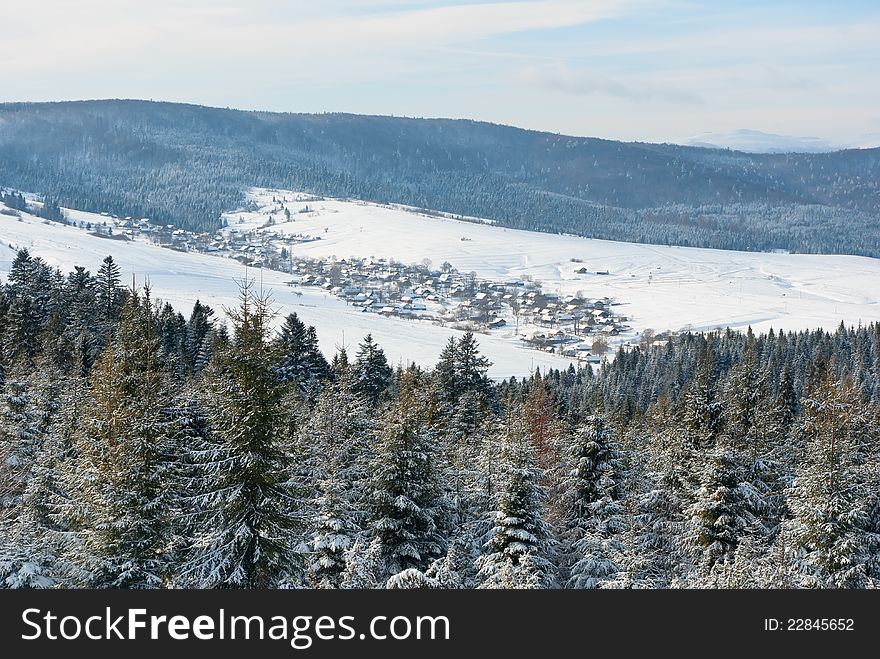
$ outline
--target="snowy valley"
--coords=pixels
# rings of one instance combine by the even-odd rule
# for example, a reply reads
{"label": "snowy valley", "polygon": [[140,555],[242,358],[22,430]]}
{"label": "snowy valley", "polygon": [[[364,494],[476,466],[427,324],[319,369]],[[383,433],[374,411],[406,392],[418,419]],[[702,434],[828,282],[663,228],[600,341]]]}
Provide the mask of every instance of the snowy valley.
{"label": "snowy valley", "polygon": [[851,256],[745,252],[626,243],[509,229],[477,218],[460,218],[414,208],[318,197],[285,190],[251,189],[245,209],[224,214],[224,228],[213,234],[200,234],[138,220],[66,209],[67,225],[9,209],[0,214],[0,272],[8,272],[15,250],[23,247],[65,272],[80,264],[95,272],[104,256],[111,253],[122,268],[125,282],[150,283],[155,296],[186,312],[197,298],[218,308],[234,305],[238,279],[251,276],[271,291],[280,318],[294,310],[305,322],[316,327],[323,352],[331,356],[339,346],[352,346],[370,332],[394,363],[432,365],[449,336],[475,330],[482,349],[493,364],[489,374],[496,378],[525,375],[537,368],[563,368],[573,362],[598,362],[618,347],[663,340],[671,333],[719,329],[796,330],[860,325],[879,320],[880,260]]}

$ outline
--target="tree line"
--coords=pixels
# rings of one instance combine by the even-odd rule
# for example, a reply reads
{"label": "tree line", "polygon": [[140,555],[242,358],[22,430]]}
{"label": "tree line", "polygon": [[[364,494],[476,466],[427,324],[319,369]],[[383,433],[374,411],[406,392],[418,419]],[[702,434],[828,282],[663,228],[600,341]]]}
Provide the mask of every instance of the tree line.
{"label": "tree line", "polygon": [[188,318],[152,297],[149,287],[125,288],[111,256],[94,275],[79,267],[64,275],[22,249],[0,293],[2,396],[0,400],[0,584],[21,588],[111,587],[116,588],[678,588],[852,588],[875,587],[880,579],[880,485],[878,454],[880,391],[880,325],[798,332],[684,334],[659,345],[622,349],[599,369],[568,367],[495,383],[473,333],[450,338],[433,368],[393,367],[368,334],[351,357],[343,347],[328,361],[319,350],[316,332],[293,314],[276,318],[270,298],[248,281],[241,281],[238,305],[219,314],[198,300]]}

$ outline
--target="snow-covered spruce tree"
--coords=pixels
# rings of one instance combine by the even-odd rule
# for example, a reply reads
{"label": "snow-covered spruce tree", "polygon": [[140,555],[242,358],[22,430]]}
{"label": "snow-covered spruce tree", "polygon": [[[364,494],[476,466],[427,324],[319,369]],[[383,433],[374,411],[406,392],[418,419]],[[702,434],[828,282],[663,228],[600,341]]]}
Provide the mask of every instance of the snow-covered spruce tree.
{"label": "snow-covered spruce tree", "polygon": [[167,480],[170,442],[169,425],[165,415],[170,389],[166,373],[158,358],[158,343],[148,290],[143,298],[133,292],[128,295],[120,319],[116,336],[101,354],[90,376],[90,387],[79,407],[79,424],[72,437],[76,459],[63,464],[61,484],[68,498],[57,513],[70,525],[65,558],[72,571],[69,577],[72,584],[91,587],[152,588],[161,586],[167,574],[166,552],[169,524],[168,515],[172,502]]}
{"label": "snow-covered spruce tree", "polygon": [[31,365],[38,349],[38,339],[42,324],[42,320],[39,309],[35,301],[28,296],[20,295],[12,301],[5,316],[5,330],[3,338],[3,361],[9,365],[19,361]]}
{"label": "snow-covered spruce tree", "polygon": [[359,346],[352,368],[355,391],[363,395],[368,402],[375,407],[378,403],[381,395],[391,386],[393,372],[387,361],[384,351],[373,341],[371,334],[367,334],[364,340]]}
{"label": "snow-covered spruce tree", "polygon": [[345,552],[345,568],[342,574],[340,584],[340,589],[374,589],[383,587],[386,581],[382,551],[378,538],[368,541],[362,538],[355,542],[350,549]]}
{"label": "snow-covered spruce tree", "polygon": [[697,477],[690,474],[696,459],[696,455],[689,441],[674,425],[674,415],[662,405],[649,417],[652,428],[648,427],[646,441],[630,454],[630,468],[635,463],[645,474],[627,497],[636,497],[636,501],[626,501],[627,515],[632,517],[632,531],[621,538],[628,555],[621,567],[631,571],[634,576],[619,575],[603,587],[622,586],[629,580],[633,587],[666,588],[678,581],[690,570],[691,557],[684,552],[686,548],[680,540],[686,527],[684,496],[693,494],[685,487]]}
{"label": "snow-covered spruce tree", "polygon": [[409,568],[423,570],[446,550],[446,533],[449,525],[449,508],[437,468],[434,452],[435,438],[432,431],[421,423],[419,397],[426,389],[418,374],[408,371],[401,375],[400,392],[395,405],[383,417],[374,459],[370,468],[371,475],[369,508],[371,532],[380,549],[383,566],[381,577],[385,578]]}
{"label": "snow-covered spruce tree", "polygon": [[103,261],[95,278],[98,309],[99,339],[103,341],[107,337],[113,333],[117,320],[122,309],[126,295],[126,290],[121,284],[119,266],[109,254]]}
{"label": "snow-covered spruce tree", "polygon": [[332,359],[331,368],[331,378],[341,377],[344,373],[350,375],[351,365],[349,361],[348,354],[345,348],[341,347]]}
{"label": "snow-covered spruce tree", "polygon": [[467,521],[484,513],[486,503],[483,488],[480,466],[480,455],[488,435],[491,420],[494,416],[482,395],[472,391],[466,393],[461,397],[451,418],[440,417],[438,432],[440,439],[440,457],[446,480],[450,487],[450,501],[455,511],[458,527],[463,528]]}
{"label": "snow-covered spruce tree", "polygon": [[295,383],[303,395],[312,395],[329,375],[330,367],[318,347],[318,342],[314,327],[307,327],[294,312],[286,317],[275,342],[278,356],[276,368],[281,381],[287,383]]}
{"label": "snow-covered spruce tree", "polygon": [[553,566],[548,557],[551,550],[550,529],[543,516],[546,494],[539,484],[541,474],[536,467],[522,413],[517,405],[507,411],[503,433],[499,488],[493,499],[493,510],[490,514],[491,527],[481,555],[477,561],[479,588],[545,588],[554,584]]}
{"label": "snow-covered spruce tree", "polygon": [[301,438],[304,461],[309,465],[308,478],[314,483],[316,504],[309,515],[313,522],[309,528],[309,542],[312,552],[309,573],[310,581],[320,587],[338,587],[345,564],[344,553],[355,543],[365,521],[368,489],[368,463],[371,456],[370,447],[375,431],[373,422],[368,418],[366,406],[361,397],[353,391],[350,372],[344,368],[335,379],[324,387]]}
{"label": "snow-covered spruce tree", "polygon": [[690,585],[697,585],[711,573],[715,564],[733,561],[739,540],[750,530],[760,529],[760,538],[766,537],[758,516],[767,516],[768,506],[765,496],[770,488],[763,481],[769,470],[764,458],[765,448],[758,424],[763,395],[758,371],[755,338],[750,331],[746,336],[742,360],[731,372],[725,406],[715,400],[714,387],[707,384],[712,367],[709,343],[700,365],[699,375],[686,403],[688,429],[701,459],[696,469],[696,487],[686,511],[689,524],[683,541],[692,555],[696,570],[689,575]]}
{"label": "snow-covered spruce tree", "polygon": [[290,483],[291,462],[284,404],[285,387],[278,381],[274,367],[275,362],[268,336],[271,311],[268,299],[254,292],[250,281],[240,283],[239,307],[228,311],[233,327],[230,343],[219,350],[200,381],[200,393],[210,426],[208,438],[192,453],[200,479],[200,490],[192,495],[190,503],[193,512],[189,527],[196,530],[178,579],[182,584],[203,587],[267,588],[275,586],[301,572],[303,562],[297,548],[301,521],[297,513],[298,503]]}
{"label": "snow-covered spruce tree", "polygon": [[573,588],[595,588],[613,577],[619,569],[612,557],[623,549],[618,536],[626,529],[625,511],[621,501],[623,492],[622,485],[624,476],[620,452],[612,432],[602,415],[595,414],[588,417],[575,434],[567,451],[567,474],[561,486],[567,503],[563,535],[569,544],[569,555],[575,557],[566,586]]}
{"label": "snow-covered spruce tree", "polygon": [[13,507],[9,508],[5,528],[0,534],[0,586],[23,588],[41,588],[54,586],[57,581],[55,546],[50,531],[57,528],[51,519],[53,497],[57,495],[58,464],[67,457],[69,441],[60,442],[68,434],[60,417],[70,418],[68,407],[76,386],[47,358],[45,348],[33,370],[26,376],[24,387],[27,393],[27,404],[18,420],[24,422],[29,430],[10,446],[11,453],[19,457],[11,474],[15,490]]}
{"label": "snow-covered spruce tree", "polygon": [[695,376],[684,396],[683,405],[682,423],[690,441],[695,447],[712,446],[723,428],[724,414],[723,402],[719,399],[713,339],[711,334],[699,359]]}
{"label": "snow-covered spruce tree", "polygon": [[362,531],[356,520],[356,516],[347,486],[333,470],[318,485],[317,511],[314,517],[313,532],[310,549],[309,581],[314,588],[340,588],[346,567],[346,554],[355,544]]}
{"label": "snow-covered spruce tree", "polygon": [[409,589],[436,589],[444,587],[438,581],[428,576],[421,571],[414,568],[409,568],[393,575],[386,581],[385,588],[390,590]]}
{"label": "snow-covered spruce tree", "polygon": [[172,491],[172,504],[170,512],[168,555],[172,567],[169,586],[176,587],[182,584],[177,575],[188,554],[192,537],[201,532],[199,511],[194,504],[197,497],[204,492],[205,476],[203,469],[204,451],[214,449],[209,444],[211,429],[197,384],[189,380],[175,392],[166,413],[171,441],[170,453],[176,457],[169,470],[168,477],[169,487]]}
{"label": "snow-covered spruce tree", "polygon": [[473,392],[487,396],[490,386],[490,382],[487,376],[487,372],[492,363],[479,352],[479,346],[472,331],[467,331],[459,341],[457,347],[452,356],[455,373],[455,378],[459,394],[463,394],[467,392]]}
{"label": "snow-covered spruce tree", "polygon": [[[745,470],[736,454],[727,446],[722,443],[707,450],[706,460],[701,473],[701,485],[695,494],[694,503],[685,511],[690,519],[687,541],[695,555],[695,561],[699,567],[699,573],[693,576],[698,579],[710,572],[715,564],[732,561],[741,538],[751,530],[760,529],[760,523],[752,511],[763,509],[762,496],[746,478]],[[760,537],[764,536],[763,531],[759,531]]]}
{"label": "snow-covered spruce tree", "polygon": [[449,340],[442,350],[437,364],[434,369],[432,374],[434,381],[437,399],[444,415],[451,417],[457,406],[458,400],[462,392],[462,386],[456,370],[456,358],[459,344],[454,336],[450,336]]}
{"label": "snow-covered spruce tree", "polygon": [[756,339],[750,330],[745,339],[742,361],[732,370],[726,389],[725,428],[719,439],[737,462],[748,499],[749,511],[760,523],[761,535],[769,541],[778,524],[783,510],[784,469],[783,461],[793,458],[793,450],[787,444],[786,410],[772,393],[767,372],[760,370],[757,356]]}
{"label": "snow-covered spruce tree", "polygon": [[878,425],[876,417],[864,403],[850,379],[837,380],[830,368],[824,367],[824,377],[817,377],[816,382],[803,400],[804,416],[799,432],[804,445],[804,454],[786,498],[794,518],[784,524],[799,585],[812,588],[847,588],[864,587],[870,584],[871,559],[880,549],[880,536],[871,515],[879,486],[877,464]]}
{"label": "snow-covered spruce tree", "polygon": [[737,543],[735,551],[723,561],[716,561],[705,574],[690,584],[696,587],[714,589],[743,589],[779,587],[776,569],[772,562],[772,548],[765,543],[763,529],[758,526],[743,534]]}
{"label": "snow-covered spruce tree", "polygon": [[214,327],[213,315],[214,311],[210,306],[203,304],[197,299],[194,304],[190,317],[187,323],[184,345],[186,362],[191,372],[197,376],[205,368],[210,360],[211,344],[213,339],[212,335]]}
{"label": "snow-covered spruce tree", "polygon": [[15,516],[21,503],[21,496],[30,477],[34,458],[41,445],[45,428],[39,414],[39,401],[35,400],[29,376],[33,366],[26,363],[23,358],[7,369],[0,401],[0,520]]}
{"label": "snow-covered spruce tree", "polygon": [[309,479],[316,482],[328,476],[332,469],[352,492],[352,501],[363,499],[371,448],[376,430],[376,422],[370,418],[370,408],[362,395],[355,390],[355,383],[349,369],[340,372],[332,382],[328,382],[319,395],[309,415],[308,422],[298,429],[297,438]]}
{"label": "snow-covered spruce tree", "polygon": [[471,534],[465,533],[459,533],[449,544],[446,554],[433,562],[425,572],[426,576],[436,581],[441,588],[452,589],[463,589],[474,588],[478,584],[476,565],[476,561],[480,554],[480,549]]}
{"label": "snow-covered spruce tree", "polygon": [[466,333],[459,341],[451,336],[431,377],[436,405],[435,423],[441,442],[441,455],[446,478],[452,488],[451,497],[457,516],[457,528],[463,532],[471,532],[467,522],[477,517],[482,518],[486,502],[481,503],[479,461],[481,449],[486,436],[487,422],[494,414],[492,407],[492,389],[485,373],[491,363],[479,353],[478,345],[472,333]]}

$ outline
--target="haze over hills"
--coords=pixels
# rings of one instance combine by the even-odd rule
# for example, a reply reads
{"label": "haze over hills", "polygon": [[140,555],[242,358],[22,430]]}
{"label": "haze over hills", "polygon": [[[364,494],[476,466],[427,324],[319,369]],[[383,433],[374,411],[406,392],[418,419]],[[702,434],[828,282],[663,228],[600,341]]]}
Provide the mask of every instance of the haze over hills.
{"label": "haze over hills", "polygon": [[702,133],[691,137],[685,143],[691,146],[730,149],[751,153],[827,153],[841,150],[847,147],[818,137],[783,135],[748,129],[740,129],[728,132],[712,132]]}
{"label": "haze over hills", "polygon": [[847,150],[829,153],[759,154],[667,144],[627,143],[538,132],[466,120],[420,119],[339,114],[275,114],[142,101],[106,100],[56,103],[16,103],[0,105],[0,185],[37,193],[68,207],[145,217],[191,229],[210,230],[219,227],[221,214],[245,205],[245,189],[256,186],[296,189],[318,194],[398,203],[490,219],[510,227],[627,241],[734,249],[838,253],[880,256],[880,149]]}

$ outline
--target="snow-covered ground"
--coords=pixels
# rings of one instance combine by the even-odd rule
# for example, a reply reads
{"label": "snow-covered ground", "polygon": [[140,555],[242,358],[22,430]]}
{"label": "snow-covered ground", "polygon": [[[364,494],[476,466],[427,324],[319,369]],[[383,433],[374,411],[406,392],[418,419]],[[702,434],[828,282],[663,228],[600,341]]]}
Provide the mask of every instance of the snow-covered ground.
{"label": "snow-covered ground", "polygon": [[[264,225],[271,214],[276,223],[265,232],[309,234],[322,239],[295,246],[291,251],[298,256],[326,257],[375,256],[416,264],[428,258],[436,268],[446,260],[462,272],[474,271],[482,278],[503,280],[528,276],[542,282],[544,290],[571,295],[581,290],[585,297],[611,297],[622,304],[616,310],[629,316],[637,332],[649,328],[657,331],[685,329],[706,330],[720,327],[794,330],[820,327],[834,328],[842,321],[848,325],[880,320],[880,260],[857,256],[760,253],[626,243],[524,231],[422,215],[412,211],[352,201],[306,201],[302,195],[284,191],[255,190],[250,194],[260,209],[256,212],[228,214],[229,231],[253,230]],[[282,207],[289,208],[293,222],[285,222]],[[593,274],[575,274],[583,266]],[[312,212],[299,213],[307,205]]]}
{"label": "snow-covered ground", "polygon": [[[293,257],[385,257],[412,264],[429,260],[436,269],[446,260],[462,273],[473,272],[483,279],[500,280],[528,277],[541,282],[544,290],[595,298],[611,297],[621,304],[615,310],[629,317],[635,332],[727,327],[792,330],[880,321],[880,260],[850,256],[767,254],[623,243],[513,230],[487,224],[429,216],[410,209],[339,200],[316,201],[304,195],[284,191],[254,190],[252,196],[258,211],[229,213],[229,231],[258,231],[321,237],[290,247]],[[0,213],[0,274],[8,271],[14,248],[23,247],[66,271],[81,264],[95,272],[106,254],[114,254],[128,283],[133,274],[140,285],[148,278],[155,294],[186,313],[197,297],[217,308],[234,305],[237,291],[235,279],[246,275],[243,266],[228,258],[175,251],[140,241],[115,241],[25,215],[20,220]],[[329,357],[342,343],[351,349],[370,331],[395,363],[434,364],[445,341],[457,331],[428,322],[385,317],[360,311],[316,288],[291,288],[285,273],[251,269],[248,273],[272,290],[280,315],[295,311],[318,330],[322,349]],[[511,327],[478,337],[483,350],[493,362],[492,376],[525,375],[536,367],[566,367],[571,360],[521,347]],[[96,223],[107,218],[71,210],[69,217]],[[292,220],[287,223],[283,208],[288,208]],[[582,267],[592,274],[575,274]]]}
{"label": "snow-covered ground", "polygon": [[[84,230],[49,222],[23,213],[21,220],[0,213],[0,280],[8,272],[16,249],[26,247],[33,254],[68,273],[76,265],[82,265],[95,273],[106,255],[112,254],[120,267],[124,284],[130,284],[133,276],[138,286],[149,280],[154,297],[167,301],[187,316],[197,298],[221,312],[223,306],[235,307],[238,290],[235,280],[245,277],[245,268],[236,261],[222,257],[180,252],[139,241],[126,242],[93,236]],[[290,276],[280,272],[250,269],[247,274],[271,290],[280,319],[288,313],[295,312],[307,323],[316,326],[322,351],[329,357],[343,344],[352,356],[359,341],[369,332],[383,348],[392,364],[415,362],[424,366],[433,366],[450,335],[460,336],[461,332],[427,322],[400,319],[362,313],[318,289],[292,288],[287,285]],[[480,335],[478,339],[482,352],[494,363],[489,373],[494,377],[522,376],[537,368],[566,368],[571,360],[521,347],[503,337]],[[73,219],[100,223],[107,218],[71,210],[68,215]]]}

